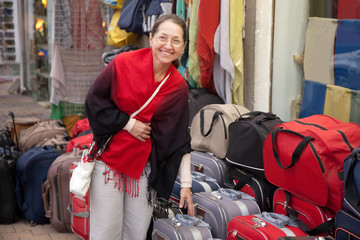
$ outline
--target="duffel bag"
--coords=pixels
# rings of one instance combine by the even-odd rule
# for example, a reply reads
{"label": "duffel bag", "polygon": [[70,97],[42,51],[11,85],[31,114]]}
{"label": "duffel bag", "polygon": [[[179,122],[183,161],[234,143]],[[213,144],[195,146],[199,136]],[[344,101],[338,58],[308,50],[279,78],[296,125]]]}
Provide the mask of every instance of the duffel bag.
{"label": "duffel bag", "polygon": [[344,160],[344,182],[345,186],[344,199],[344,208],[348,210],[354,214],[360,219],[360,145]]}
{"label": "duffel bag", "polygon": [[209,104],[202,108],[194,117],[191,126],[190,134],[191,136],[191,148],[194,150],[213,153],[216,157],[221,158],[225,158],[227,152],[229,139],[228,134],[228,127],[230,123],[234,121],[238,118],[243,114],[250,111],[245,107],[233,104]]}
{"label": "duffel bag", "polygon": [[344,195],[343,162],[346,157],[352,152],[354,148],[360,144],[360,126],[354,123],[345,123],[325,115],[314,115],[309,117],[284,123],[277,125],[267,137],[264,143],[263,152],[265,176],[271,183],[320,206],[326,207],[336,212],[342,208],[342,200]]}
{"label": "duffel bag", "polygon": [[229,166],[236,167],[240,167],[260,178],[263,179],[265,178],[263,162],[263,144],[267,135],[271,132],[274,126],[284,122],[277,116],[271,112],[253,111],[244,114],[229,125],[229,145],[225,161]]}

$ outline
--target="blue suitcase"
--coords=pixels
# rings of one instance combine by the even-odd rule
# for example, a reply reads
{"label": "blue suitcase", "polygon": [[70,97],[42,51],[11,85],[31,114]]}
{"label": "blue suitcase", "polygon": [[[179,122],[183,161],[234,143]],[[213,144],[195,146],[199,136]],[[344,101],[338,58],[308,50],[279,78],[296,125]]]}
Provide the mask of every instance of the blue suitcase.
{"label": "blue suitcase", "polygon": [[[199,192],[211,192],[216,190],[220,188],[219,184],[216,181],[216,179],[210,177],[204,174],[194,171],[191,172],[192,176],[192,184],[191,191],[193,194]],[[177,177],[172,190],[170,198],[174,201],[177,202],[181,201],[180,200],[180,195],[181,185],[178,177]]]}
{"label": "blue suitcase", "polygon": [[50,146],[45,146],[41,147],[36,147],[25,152],[18,158],[16,166],[16,195],[18,207],[24,218],[30,222],[36,224],[41,224],[48,223],[51,221],[45,215],[44,205],[42,195],[42,185],[47,179],[48,169],[57,157],[64,153],[63,151],[57,150]]}
{"label": "blue suitcase", "polygon": [[338,240],[353,240],[360,239],[360,219],[350,212],[346,210],[340,210],[336,213],[335,222],[335,239]]}

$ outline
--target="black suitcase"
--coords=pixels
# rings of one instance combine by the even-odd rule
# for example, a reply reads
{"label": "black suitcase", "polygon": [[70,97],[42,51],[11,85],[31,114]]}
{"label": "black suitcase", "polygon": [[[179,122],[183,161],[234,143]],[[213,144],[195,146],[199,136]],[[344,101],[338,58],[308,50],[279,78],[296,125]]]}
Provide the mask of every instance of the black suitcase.
{"label": "black suitcase", "polygon": [[16,147],[8,129],[0,130],[0,194],[0,224],[9,224],[17,221],[18,217],[18,211],[16,202],[15,185],[15,176],[16,160],[21,155],[17,147]]}

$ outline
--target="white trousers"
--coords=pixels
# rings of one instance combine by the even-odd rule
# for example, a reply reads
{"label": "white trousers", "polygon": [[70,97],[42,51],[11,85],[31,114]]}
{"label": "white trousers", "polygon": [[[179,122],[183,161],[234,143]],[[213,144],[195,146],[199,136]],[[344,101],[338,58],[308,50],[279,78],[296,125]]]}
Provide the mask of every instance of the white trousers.
{"label": "white trousers", "polygon": [[148,180],[146,175],[150,174],[150,166],[147,164],[139,181],[139,197],[132,197],[123,191],[123,185],[120,191],[115,185],[115,181],[111,180],[105,184],[105,178],[104,174],[106,164],[101,161],[97,161],[94,169],[92,173],[92,177],[90,189],[90,240],[135,240],[137,239],[142,240],[146,239],[147,231],[150,223],[153,210],[153,206],[148,204],[147,194]]}

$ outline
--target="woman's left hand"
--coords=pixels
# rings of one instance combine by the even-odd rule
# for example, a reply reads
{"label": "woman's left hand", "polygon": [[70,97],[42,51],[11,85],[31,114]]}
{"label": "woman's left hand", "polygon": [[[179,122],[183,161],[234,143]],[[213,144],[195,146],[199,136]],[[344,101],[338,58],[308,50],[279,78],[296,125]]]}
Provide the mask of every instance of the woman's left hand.
{"label": "woman's left hand", "polygon": [[191,216],[194,216],[195,214],[194,205],[193,205],[191,189],[190,187],[182,187],[180,193],[180,200],[179,207],[182,208],[184,208],[183,207],[187,209],[187,214]]}

